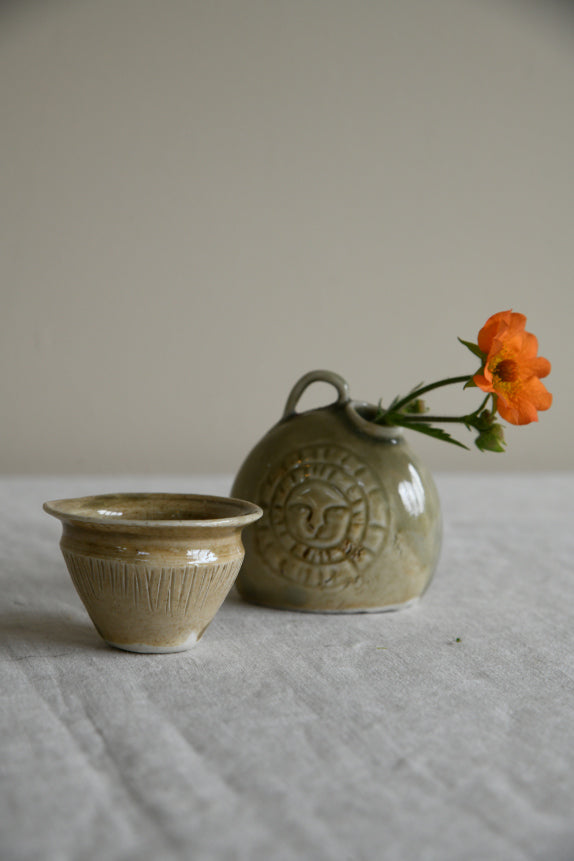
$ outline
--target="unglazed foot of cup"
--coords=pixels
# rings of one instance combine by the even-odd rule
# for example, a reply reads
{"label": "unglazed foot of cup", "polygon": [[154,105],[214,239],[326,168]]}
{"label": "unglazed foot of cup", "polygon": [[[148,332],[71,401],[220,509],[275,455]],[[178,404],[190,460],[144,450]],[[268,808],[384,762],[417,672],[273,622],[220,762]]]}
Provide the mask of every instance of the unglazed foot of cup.
{"label": "unglazed foot of cup", "polygon": [[200,639],[194,631],[185,641],[179,644],[166,646],[151,645],[138,643],[118,643],[108,640],[104,640],[107,644],[115,648],[125,651],[140,653],[154,654],[183,652],[195,646]]}

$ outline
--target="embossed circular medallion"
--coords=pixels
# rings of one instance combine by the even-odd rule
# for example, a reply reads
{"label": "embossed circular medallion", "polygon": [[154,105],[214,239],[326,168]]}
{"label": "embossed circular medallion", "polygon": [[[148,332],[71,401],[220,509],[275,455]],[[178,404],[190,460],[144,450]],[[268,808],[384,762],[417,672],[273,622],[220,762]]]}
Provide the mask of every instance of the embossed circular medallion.
{"label": "embossed circular medallion", "polygon": [[389,510],[382,488],[372,470],[347,449],[326,443],[306,447],[295,451],[267,476],[259,490],[259,503],[264,510],[264,515],[257,525],[255,537],[258,552],[275,573],[291,581],[307,587],[338,589],[359,580],[362,572],[372,561],[383,545],[388,532]]}

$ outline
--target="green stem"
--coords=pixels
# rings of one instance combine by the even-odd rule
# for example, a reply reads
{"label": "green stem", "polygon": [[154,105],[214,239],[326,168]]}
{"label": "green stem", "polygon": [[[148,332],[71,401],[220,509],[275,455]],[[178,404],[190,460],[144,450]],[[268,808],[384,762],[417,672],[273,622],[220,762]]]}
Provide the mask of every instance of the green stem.
{"label": "green stem", "polygon": [[[474,414],[458,417],[448,416],[436,416],[424,414],[406,414],[402,413],[400,418],[405,419],[409,422],[436,423],[440,424],[445,423],[453,423],[472,424],[472,421]],[[394,410],[386,414],[386,419],[392,423],[393,416],[395,412]]]}
{"label": "green stem", "polygon": [[[443,423],[461,423],[471,427],[474,426],[473,420],[478,418],[479,414],[482,412],[492,395],[488,393],[480,405],[473,413],[458,417],[456,416],[440,416],[424,414],[401,413],[401,419],[408,419],[409,423],[414,422],[442,424]],[[385,418],[391,422],[396,415],[396,410],[394,409],[385,414]]]}
{"label": "green stem", "polygon": [[392,405],[392,411],[396,412],[413,400],[428,392],[437,388],[449,385],[468,382],[472,377],[472,375],[465,375],[446,379],[418,388]]}
{"label": "green stem", "polygon": [[[494,398],[494,394],[488,393],[479,407],[475,410],[474,414],[477,415],[481,413],[486,406],[490,398]],[[496,407],[493,399],[493,412],[496,412]]]}

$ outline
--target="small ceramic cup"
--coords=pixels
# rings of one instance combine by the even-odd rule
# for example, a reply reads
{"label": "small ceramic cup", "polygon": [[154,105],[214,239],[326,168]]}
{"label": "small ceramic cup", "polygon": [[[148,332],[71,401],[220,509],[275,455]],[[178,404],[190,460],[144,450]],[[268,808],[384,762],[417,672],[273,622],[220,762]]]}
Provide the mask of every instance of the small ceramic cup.
{"label": "small ceramic cup", "polygon": [[106,495],[52,501],[44,504],[44,511],[62,521],[63,531],[60,546],[73,583],[99,634],[109,645],[129,651],[155,653],[184,651],[196,643],[214,617],[235,581],[244,557],[241,530],[262,516],[262,510],[254,504],[239,499],[187,494],[134,493]]}

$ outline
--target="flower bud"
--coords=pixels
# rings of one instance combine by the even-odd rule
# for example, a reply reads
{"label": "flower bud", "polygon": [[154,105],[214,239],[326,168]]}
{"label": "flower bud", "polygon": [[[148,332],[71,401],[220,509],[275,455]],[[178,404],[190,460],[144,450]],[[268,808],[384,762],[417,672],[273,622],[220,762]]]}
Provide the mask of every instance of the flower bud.
{"label": "flower bud", "polygon": [[428,408],[425,402],[422,398],[418,398],[415,400],[410,402],[404,409],[405,412],[411,414],[423,414],[427,412]]}
{"label": "flower bud", "polygon": [[499,424],[493,422],[490,427],[480,431],[475,441],[477,448],[482,451],[499,452],[504,452],[506,444],[504,437],[503,427]]}

